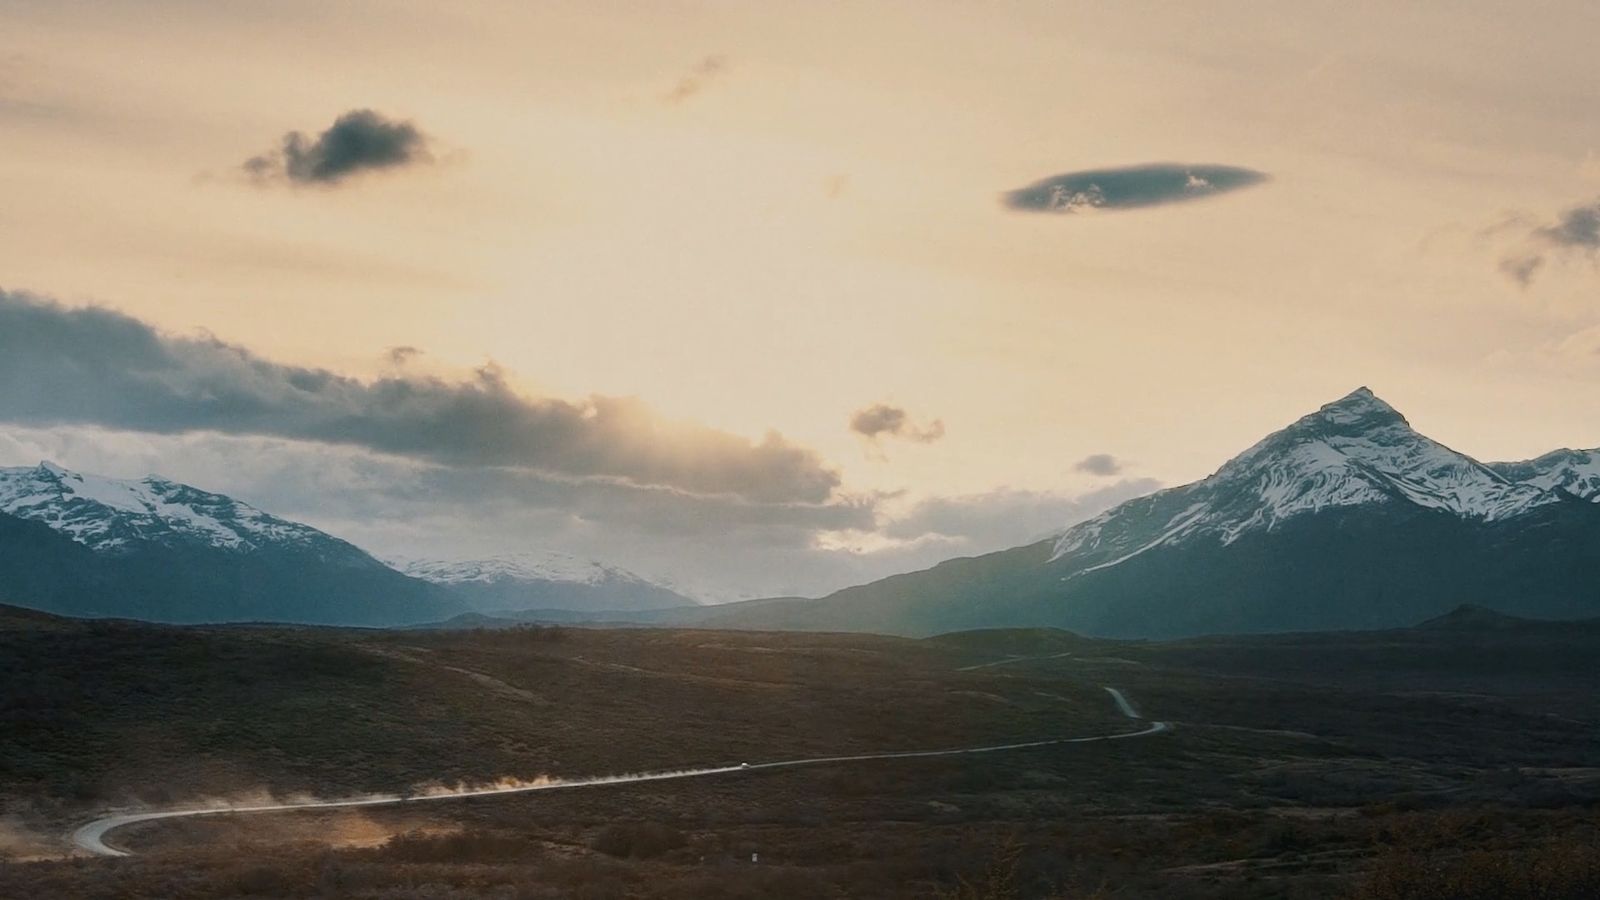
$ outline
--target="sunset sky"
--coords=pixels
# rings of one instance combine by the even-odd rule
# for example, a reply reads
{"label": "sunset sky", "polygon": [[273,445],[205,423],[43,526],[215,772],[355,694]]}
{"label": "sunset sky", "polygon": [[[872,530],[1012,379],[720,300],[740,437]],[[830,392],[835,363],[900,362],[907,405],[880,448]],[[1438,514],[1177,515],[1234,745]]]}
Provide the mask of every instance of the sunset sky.
{"label": "sunset sky", "polygon": [[1600,9],[1592,3],[1217,3],[907,2],[903,3],[223,2],[0,0],[0,464],[56,463],[124,478],[155,471],[324,528],[383,556],[458,558],[542,547],[589,555],[673,580],[712,599],[820,591],[1037,537],[1124,498],[1199,478],[1272,429],[1366,384],[1428,434],[1482,460],[1600,445],[1600,97],[1594,46]]}

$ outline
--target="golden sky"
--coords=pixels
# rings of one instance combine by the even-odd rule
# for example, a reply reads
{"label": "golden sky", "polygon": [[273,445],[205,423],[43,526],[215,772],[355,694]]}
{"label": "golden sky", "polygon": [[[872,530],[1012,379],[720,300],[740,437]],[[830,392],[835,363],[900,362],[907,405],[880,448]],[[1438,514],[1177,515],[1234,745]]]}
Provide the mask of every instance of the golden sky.
{"label": "golden sky", "polygon": [[[1538,230],[1600,196],[1600,90],[1593,50],[1600,8],[1588,3],[1142,3],[981,2],[803,3],[41,2],[0,3],[0,288],[111,308],[178,336],[204,330],[270,360],[371,378],[395,372],[390,347],[419,347],[405,370],[459,380],[491,360],[528,397],[635,396],[661,416],[758,441],[773,429],[838,472],[843,493],[898,492],[886,504],[1014,490],[1074,496],[1109,484],[1075,463],[1095,453],[1113,456],[1125,477],[1176,483],[1199,478],[1265,433],[1365,383],[1429,434],[1480,459],[1507,459],[1600,442],[1600,284],[1592,245],[1546,241]],[[1008,209],[1000,194],[1056,174],[1162,162],[1238,166],[1266,173],[1265,184],[1192,202],[1067,214]],[[416,124],[432,159],[321,186],[251,182],[240,166],[297,129],[312,138],[355,108]],[[854,413],[878,402],[906,410],[912,429],[942,423],[939,439],[867,441],[847,427]],[[1543,260],[1524,285],[1501,268],[1531,255]],[[880,534],[826,540],[873,546]]]}

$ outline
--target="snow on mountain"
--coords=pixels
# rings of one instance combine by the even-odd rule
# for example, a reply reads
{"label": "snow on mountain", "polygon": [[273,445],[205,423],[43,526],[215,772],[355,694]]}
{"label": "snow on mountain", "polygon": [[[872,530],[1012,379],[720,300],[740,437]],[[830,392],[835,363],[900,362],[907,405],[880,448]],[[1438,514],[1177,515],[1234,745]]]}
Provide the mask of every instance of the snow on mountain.
{"label": "snow on mountain", "polygon": [[483,559],[454,561],[416,560],[392,560],[395,567],[407,575],[457,590],[481,610],[541,608],[599,610],[645,609],[692,605],[697,603],[663,582],[652,580],[618,567],[556,551],[540,550]]}
{"label": "snow on mountain", "polygon": [[1519,481],[1414,431],[1403,416],[1364,387],[1271,435],[1228,462],[1207,479],[1131,501],[1065,531],[1055,545],[1051,562],[1072,558],[1078,573],[1109,567],[1155,547],[1208,538],[1225,546],[1252,532],[1270,529],[1292,517],[1342,507],[1407,504],[1488,522],[1510,519],[1563,498],[1546,484]]}
{"label": "snow on mountain", "polygon": [[154,476],[127,481],[73,472],[46,462],[31,468],[0,468],[0,595],[6,602],[70,616],[127,618],[174,623],[289,622],[336,625],[391,626],[442,621],[467,611],[466,603],[443,588],[401,575],[351,544],[304,525],[280,519],[238,501]]}
{"label": "snow on mountain", "polygon": [[723,627],[841,630],[925,636],[977,628],[1051,627],[1114,638],[1168,638],[1194,635],[1405,627],[1444,614],[1466,602],[1516,616],[1551,619],[1590,618],[1600,610],[1600,504],[1577,500],[1575,494],[1595,498],[1595,453],[1567,452],[1520,464],[1485,465],[1416,433],[1400,414],[1363,388],[1270,435],[1201,481],[1131,500],[1042,542],[943,563],[809,600],[776,600],[701,610],[699,622]]}
{"label": "snow on mountain", "polygon": [[491,583],[506,581],[546,581],[596,585],[612,582],[647,584],[653,583],[627,570],[556,551],[529,551],[492,558],[454,561],[418,560],[396,561],[396,567],[407,575],[440,584]]}
{"label": "snow on mountain", "polygon": [[170,544],[188,542],[243,552],[271,544],[307,545],[328,537],[313,528],[274,517],[241,502],[151,475],[139,480],[120,480],[69,471],[46,461],[34,467],[0,467],[0,512],[40,522],[99,552],[116,551],[147,542]]}
{"label": "snow on mountain", "polygon": [[1553,491],[1559,490],[1600,504],[1600,450],[1581,450],[1561,449],[1534,459],[1520,462],[1491,464],[1494,469],[1512,480]]}

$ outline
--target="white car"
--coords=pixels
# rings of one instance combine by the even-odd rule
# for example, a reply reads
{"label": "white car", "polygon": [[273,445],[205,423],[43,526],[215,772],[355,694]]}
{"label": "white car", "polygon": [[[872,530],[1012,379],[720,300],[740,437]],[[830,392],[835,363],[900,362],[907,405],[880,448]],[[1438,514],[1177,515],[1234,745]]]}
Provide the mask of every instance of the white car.
{"label": "white car", "polygon": [[747,762],[742,762],[738,765],[740,769],[746,769],[750,768],[750,764]]}

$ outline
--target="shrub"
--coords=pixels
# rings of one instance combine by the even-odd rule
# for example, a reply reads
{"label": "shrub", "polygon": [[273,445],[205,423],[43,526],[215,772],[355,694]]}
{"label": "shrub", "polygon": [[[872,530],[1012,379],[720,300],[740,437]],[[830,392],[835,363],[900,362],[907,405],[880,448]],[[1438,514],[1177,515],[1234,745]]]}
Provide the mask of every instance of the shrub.
{"label": "shrub", "polygon": [[1356,894],[1357,900],[1590,900],[1600,896],[1600,848],[1585,842],[1570,840],[1547,847],[1527,850],[1476,851],[1453,857],[1396,853],[1384,858],[1371,872]]}
{"label": "shrub", "polygon": [[601,830],[590,845],[594,850],[614,857],[625,858],[650,858],[687,845],[687,839],[681,832],[667,825],[651,822],[614,823]]}

